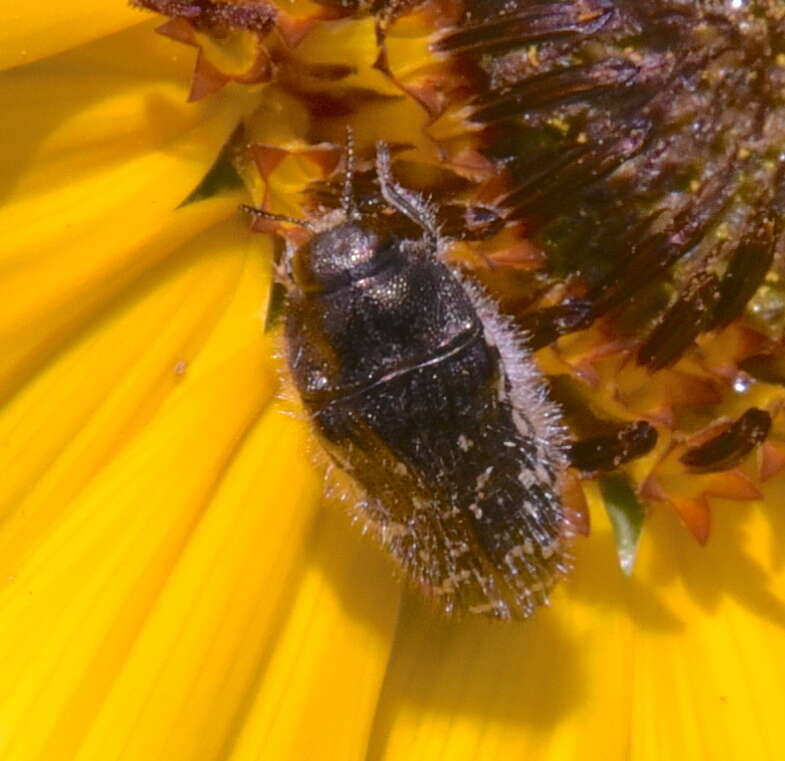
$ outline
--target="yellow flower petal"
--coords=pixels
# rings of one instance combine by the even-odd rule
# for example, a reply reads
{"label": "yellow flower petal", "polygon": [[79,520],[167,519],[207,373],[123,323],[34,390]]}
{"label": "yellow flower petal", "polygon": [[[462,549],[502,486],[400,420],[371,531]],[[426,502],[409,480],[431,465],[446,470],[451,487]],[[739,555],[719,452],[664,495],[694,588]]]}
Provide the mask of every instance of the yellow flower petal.
{"label": "yellow flower petal", "polygon": [[[401,95],[400,91],[389,78],[374,66],[379,54],[376,31],[377,25],[373,17],[361,19],[344,19],[318,25],[306,35],[295,51],[298,61],[308,66],[331,65],[339,62],[347,68],[347,76],[341,79],[341,87],[366,88],[370,91],[395,97]],[[323,82],[319,89],[324,89]]]}
{"label": "yellow flower petal", "polygon": [[[101,167],[119,164],[153,149],[165,149],[180,136],[195,128],[206,118],[215,118],[216,107],[231,108],[222,97],[210,104],[186,105],[194,52],[153,32],[153,24],[147,23],[48,59],[4,73],[0,97],[0,106],[12,117],[3,121],[3,144],[0,153],[0,193],[28,194],[69,186],[86,173]],[[192,142],[192,155],[195,160],[210,153],[210,146]]]}
{"label": "yellow flower petal", "polygon": [[399,585],[394,581],[390,562],[375,548],[367,545],[340,511],[325,507],[310,535],[303,560],[304,573],[291,583],[292,599],[272,648],[263,661],[264,673],[228,761],[256,761],[260,759],[304,759],[318,756],[319,761],[359,761],[364,758],[380,691],[394,637],[400,593]]}
{"label": "yellow flower petal", "polygon": [[662,511],[654,512],[644,534],[634,578],[626,579],[615,564],[612,533],[601,511],[594,511],[592,537],[578,545],[575,574],[554,597],[553,606],[523,626],[512,627],[474,620],[457,623],[434,622],[430,611],[414,601],[405,606],[396,652],[389,669],[369,758],[417,761],[524,758],[530,761],[572,759],[585,755],[615,761],[619,759],[777,759],[785,745],[785,731],[781,719],[785,686],[785,669],[777,655],[785,646],[785,570],[770,554],[771,519],[760,509],[729,503],[716,506],[716,523],[709,544],[703,549],[679,526],[675,517]]}
{"label": "yellow flower petal", "polygon": [[175,748],[181,758],[219,758],[243,715],[249,694],[261,676],[265,653],[271,648],[302,560],[302,544],[291,539],[305,533],[317,503],[318,485],[306,462],[297,457],[304,447],[301,427],[289,425],[279,409],[272,407],[247,438],[146,621],[126,661],[118,668],[118,677],[77,755],[80,760],[162,758]]}
{"label": "yellow flower petal", "polygon": [[[23,549],[26,543],[11,524],[35,514],[37,525],[46,526],[45,518],[52,518],[125,443],[149,422],[190,370],[187,363],[182,376],[177,374],[178,363],[190,362],[208,338],[238,283],[244,260],[236,244],[227,246],[227,233],[239,234],[236,224],[220,226],[194,239],[204,223],[226,207],[225,202],[213,200],[184,208],[174,215],[183,235],[190,233],[180,249],[168,253],[171,261],[93,321],[90,328],[32,379],[0,412],[0,439],[6,442],[0,455],[0,468],[6,475],[0,486],[0,512],[5,524],[0,539],[0,566]],[[254,319],[252,340],[257,341],[262,324]],[[254,309],[262,309],[261,292]],[[267,280],[262,274],[259,288]]]}
{"label": "yellow flower petal", "polygon": [[[4,146],[4,155],[17,158],[11,195],[0,210],[0,265],[3,269],[0,339],[7,348],[0,363],[0,394],[6,393],[64,337],[180,242],[182,236],[172,212],[201,180],[248,105],[244,98],[215,98],[207,106],[186,106],[187,87],[149,78],[145,68],[135,73],[133,51],[147,44],[150,28],[134,29],[76,51],[9,73],[13,86],[6,107],[15,113],[17,139]],[[73,84],[80,97],[93,104],[87,117],[66,120],[59,92],[70,92]],[[112,136],[111,126],[130,112],[145,115]],[[118,77],[92,81],[88,73],[97,68],[116,72]],[[44,102],[61,104],[49,110],[35,107],[39,102],[23,95],[33,89]],[[153,46],[158,57],[164,58],[175,44],[164,40]],[[234,201],[212,211],[222,217],[234,212]],[[205,227],[217,219],[209,214],[201,221]]]}
{"label": "yellow flower petal", "polygon": [[[48,509],[32,509],[10,524],[27,540],[5,563],[0,592],[0,642],[6,663],[1,673],[0,712],[5,730],[0,736],[0,754],[5,759],[70,758],[95,720],[95,709],[108,694],[188,541],[197,529],[229,462],[277,384],[266,355],[269,350],[260,337],[260,310],[266,296],[270,264],[258,252],[258,241],[236,223],[202,244],[193,243],[200,255],[181,261],[181,272],[148,298],[170,303],[172,291],[197,302],[218,291],[226,304],[221,317],[204,324],[210,307],[184,308],[193,314],[192,332],[203,337],[190,345],[151,347],[159,366],[159,394],[170,387],[158,410],[72,500],[59,501],[52,482]],[[83,337],[86,365],[107,360],[103,344],[95,346],[89,333]],[[170,384],[177,356],[188,363],[179,383]],[[82,463],[94,456],[84,446],[96,432],[91,430],[78,448]],[[76,466],[57,473],[67,491]],[[105,428],[117,425],[105,409],[98,411]],[[122,338],[122,317],[118,315],[116,339]],[[224,255],[214,249],[215,241],[222,241]],[[235,288],[226,292],[231,278],[237,278]],[[148,304],[151,320],[159,313]],[[133,418],[124,421],[133,433]],[[150,671],[143,678],[153,686]]]}
{"label": "yellow flower petal", "polygon": [[40,58],[60,52],[142,21],[144,16],[124,2],[109,2],[105,0],[67,0],[69,1],[42,4],[37,2],[26,4],[6,1],[0,8],[0,69],[32,62]]}

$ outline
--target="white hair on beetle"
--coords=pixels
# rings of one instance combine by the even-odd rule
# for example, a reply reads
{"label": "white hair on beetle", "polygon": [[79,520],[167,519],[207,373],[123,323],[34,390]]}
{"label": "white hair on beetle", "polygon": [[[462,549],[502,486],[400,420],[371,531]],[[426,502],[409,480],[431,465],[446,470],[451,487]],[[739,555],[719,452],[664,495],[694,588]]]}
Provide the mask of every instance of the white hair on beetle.
{"label": "white hair on beetle", "polygon": [[554,466],[557,471],[563,471],[567,466],[566,450],[568,442],[567,430],[562,423],[562,412],[558,405],[549,398],[546,383],[529,350],[525,344],[525,336],[512,323],[511,319],[501,315],[491,297],[478,284],[471,282],[451,267],[473,304],[483,324],[486,342],[497,347],[501,358],[502,367],[511,384],[510,401],[511,406],[532,423],[537,441],[542,448],[543,454]]}

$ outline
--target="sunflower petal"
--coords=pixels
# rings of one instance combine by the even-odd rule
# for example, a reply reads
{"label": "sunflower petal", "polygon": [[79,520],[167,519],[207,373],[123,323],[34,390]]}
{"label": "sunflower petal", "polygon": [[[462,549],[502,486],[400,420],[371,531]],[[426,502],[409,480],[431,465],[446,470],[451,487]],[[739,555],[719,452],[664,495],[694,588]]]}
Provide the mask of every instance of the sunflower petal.
{"label": "sunflower petal", "polygon": [[300,577],[292,580],[292,597],[268,663],[264,662],[264,673],[228,761],[255,761],[259,759],[306,759],[314,756],[314,742],[317,737],[319,761],[361,761],[366,758],[366,749],[394,637],[400,594],[388,561],[375,547],[366,546],[356,530],[351,528],[345,516],[328,507],[321,513],[307,544],[306,567]]}
{"label": "sunflower petal", "polygon": [[219,758],[240,720],[262,672],[265,656],[278,630],[278,619],[287,604],[288,587],[302,560],[302,545],[291,537],[306,533],[318,500],[318,484],[307,462],[297,459],[303,448],[303,427],[292,424],[275,406],[264,415],[245,440],[160,595],[153,605],[106,699],[77,756],[79,761],[165,757],[171,748],[178,748],[178,757]]}
{"label": "sunflower petal", "polygon": [[[242,273],[244,260],[256,250],[248,248],[248,234],[235,222],[186,239],[180,250],[170,251],[170,261],[92,321],[91,325],[44,367],[0,412],[0,438],[7,442],[0,455],[0,468],[5,475],[0,486],[0,514],[5,522],[0,540],[2,563],[24,548],[24,540],[11,526],[18,516],[34,513],[41,526],[78,493],[85,483],[116,454],[118,449],[149,422],[191,371],[189,366],[211,334],[214,322],[220,318]],[[212,218],[210,201],[178,213],[191,221],[190,233],[199,233],[203,218]],[[269,277],[260,272],[254,309],[261,310]],[[249,329],[261,331],[261,320],[253,320]]]}
{"label": "sunflower petal", "polygon": [[[14,168],[5,190],[10,193],[0,212],[0,265],[3,269],[0,332],[6,350],[0,363],[0,394],[7,393],[59,343],[192,232],[194,223],[205,227],[233,212],[237,199],[172,216],[172,212],[202,179],[248,105],[244,98],[219,98],[202,107],[186,106],[187,76],[177,85],[135,71],[132,50],[148,43],[136,28],[79,50],[11,72],[8,99],[3,105],[16,114],[13,138],[2,147],[3,164]],[[88,116],[75,117],[70,126],[59,104],[39,111],[26,94],[32,87],[44,103],[63,104],[58,92],[70,92],[90,106]],[[89,73],[102,61],[110,71],[120,69],[124,77],[93,80]],[[112,138],[112,127],[131,112],[138,116]],[[155,46],[156,56],[170,56],[173,43],[162,41]]]}
{"label": "sunflower petal", "polygon": [[[154,385],[139,409],[128,402],[129,388],[115,390],[65,456],[69,463],[46,474],[41,501],[49,510],[34,506],[3,527],[21,538],[5,556],[0,595],[0,634],[6,665],[3,670],[0,706],[4,731],[0,740],[0,755],[8,759],[71,758],[89,731],[102,700],[111,707],[110,690],[123,688],[123,664],[157,619],[152,614],[186,547],[207,523],[212,496],[251,425],[267,403],[276,386],[258,316],[269,285],[269,266],[239,227],[221,230],[203,250],[204,256],[182,261],[180,275],[165,280],[158,293],[151,294],[142,310],[150,320],[160,319],[162,307],[191,313],[191,332],[173,325],[169,330],[182,336],[152,342],[150,362],[159,366],[157,384],[148,367],[138,369],[137,379]],[[107,360],[104,346],[87,333],[81,346],[85,368]],[[115,438],[109,463],[96,463],[90,443]],[[119,758],[124,750],[118,725],[114,749],[104,745],[101,759]],[[210,306],[192,307],[174,303],[173,292],[185,300],[197,293]],[[126,328],[120,316],[104,328],[120,341]],[[91,470],[98,471],[77,493],[71,480]],[[171,383],[177,357],[189,360],[177,383]],[[155,657],[150,670],[131,674],[154,686]],[[159,406],[155,416],[145,421],[144,402]],[[213,320],[206,319],[216,306],[215,295],[225,304]],[[167,631],[153,643],[155,651],[171,632]],[[216,240],[231,254],[215,251]],[[127,698],[126,713],[132,713],[131,698]],[[137,430],[136,413],[144,418]],[[146,323],[137,313],[134,323]],[[171,609],[162,614],[171,622]],[[91,731],[100,732],[100,720]]]}
{"label": "sunflower petal", "polygon": [[70,0],[66,2],[39,4],[4,3],[0,9],[0,69],[21,65],[52,55],[143,21],[143,16],[126,3],[101,0]]}
{"label": "sunflower petal", "polygon": [[120,165],[151,150],[178,152],[178,140],[183,141],[179,152],[197,161],[213,153],[212,139],[203,145],[189,133],[206,120],[213,123],[205,128],[207,137],[219,131],[218,122],[247,103],[239,92],[232,98],[223,97],[197,107],[186,104],[193,62],[193,51],[153,33],[151,24],[145,24],[4,74],[0,105],[9,117],[2,122],[0,194],[19,197],[71,186],[80,178],[98,169]]}
{"label": "sunflower petal", "polygon": [[429,612],[411,600],[404,609],[398,643],[383,690],[369,758],[376,761],[404,758],[414,761],[526,758],[530,761],[575,759],[590,750],[592,757],[638,761],[665,757],[716,760],[743,758],[776,759],[785,742],[781,713],[785,688],[785,668],[777,655],[785,645],[785,573],[766,547],[773,530],[765,513],[728,503],[720,508],[710,544],[702,548],[664,511],[654,511],[642,538],[635,574],[627,580],[613,562],[613,536],[606,515],[594,508],[592,537],[577,548],[576,572],[549,610],[543,611],[525,627],[499,627],[480,621],[429,624]]}

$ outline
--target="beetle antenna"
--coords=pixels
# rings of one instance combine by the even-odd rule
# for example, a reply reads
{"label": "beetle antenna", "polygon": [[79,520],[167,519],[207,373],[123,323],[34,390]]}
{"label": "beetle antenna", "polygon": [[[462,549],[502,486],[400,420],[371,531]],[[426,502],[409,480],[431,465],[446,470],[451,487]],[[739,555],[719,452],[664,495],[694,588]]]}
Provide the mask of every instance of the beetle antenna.
{"label": "beetle antenna", "polygon": [[261,218],[276,221],[290,223],[302,227],[311,232],[316,232],[315,228],[309,221],[292,217],[286,215],[274,213],[258,208],[249,205],[243,204],[241,210],[248,213],[255,219]]}
{"label": "beetle antenna", "polygon": [[341,207],[347,218],[353,221],[359,220],[361,216],[355,200],[353,186],[355,167],[355,147],[353,131],[351,127],[347,124],[346,129],[345,172],[343,188],[341,198]]}
{"label": "beetle antenna", "polygon": [[389,205],[407,217],[424,230],[428,239],[434,246],[438,242],[439,236],[438,224],[433,210],[428,202],[418,194],[408,190],[397,184],[392,176],[389,149],[386,143],[379,141],[377,147],[376,169],[383,197]]}

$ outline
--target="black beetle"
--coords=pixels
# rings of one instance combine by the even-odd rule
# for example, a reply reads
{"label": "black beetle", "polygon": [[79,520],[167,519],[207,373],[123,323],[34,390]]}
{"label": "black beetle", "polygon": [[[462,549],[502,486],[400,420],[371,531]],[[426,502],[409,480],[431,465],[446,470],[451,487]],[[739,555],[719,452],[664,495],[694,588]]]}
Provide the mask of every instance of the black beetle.
{"label": "black beetle", "polygon": [[559,481],[566,467],[566,439],[558,408],[549,401],[542,380],[519,336],[500,316],[490,299],[451,268],[442,257],[445,248],[431,204],[392,180],[388,148],[380,143],[377,149],[377,177],[385,203],[417,224],[423,234],[411,239],[387,232],[378,219],[361,215],[352,199],[352,145],[349,141],[342,208],[307,223],[249,208],[254,215],[301,224],[314,234],[300,247],[289,246],[278,271],[287,293],[285,328],[286,359],[293,381],[322,444],[332,460],[360,486],[363,496],[356,512],[414,582],[439,601],[445,612],[464,610],[500,618],[524,618],[547,599],[548,591],[568,564],[565,552],[572,531],[559,495]]}

